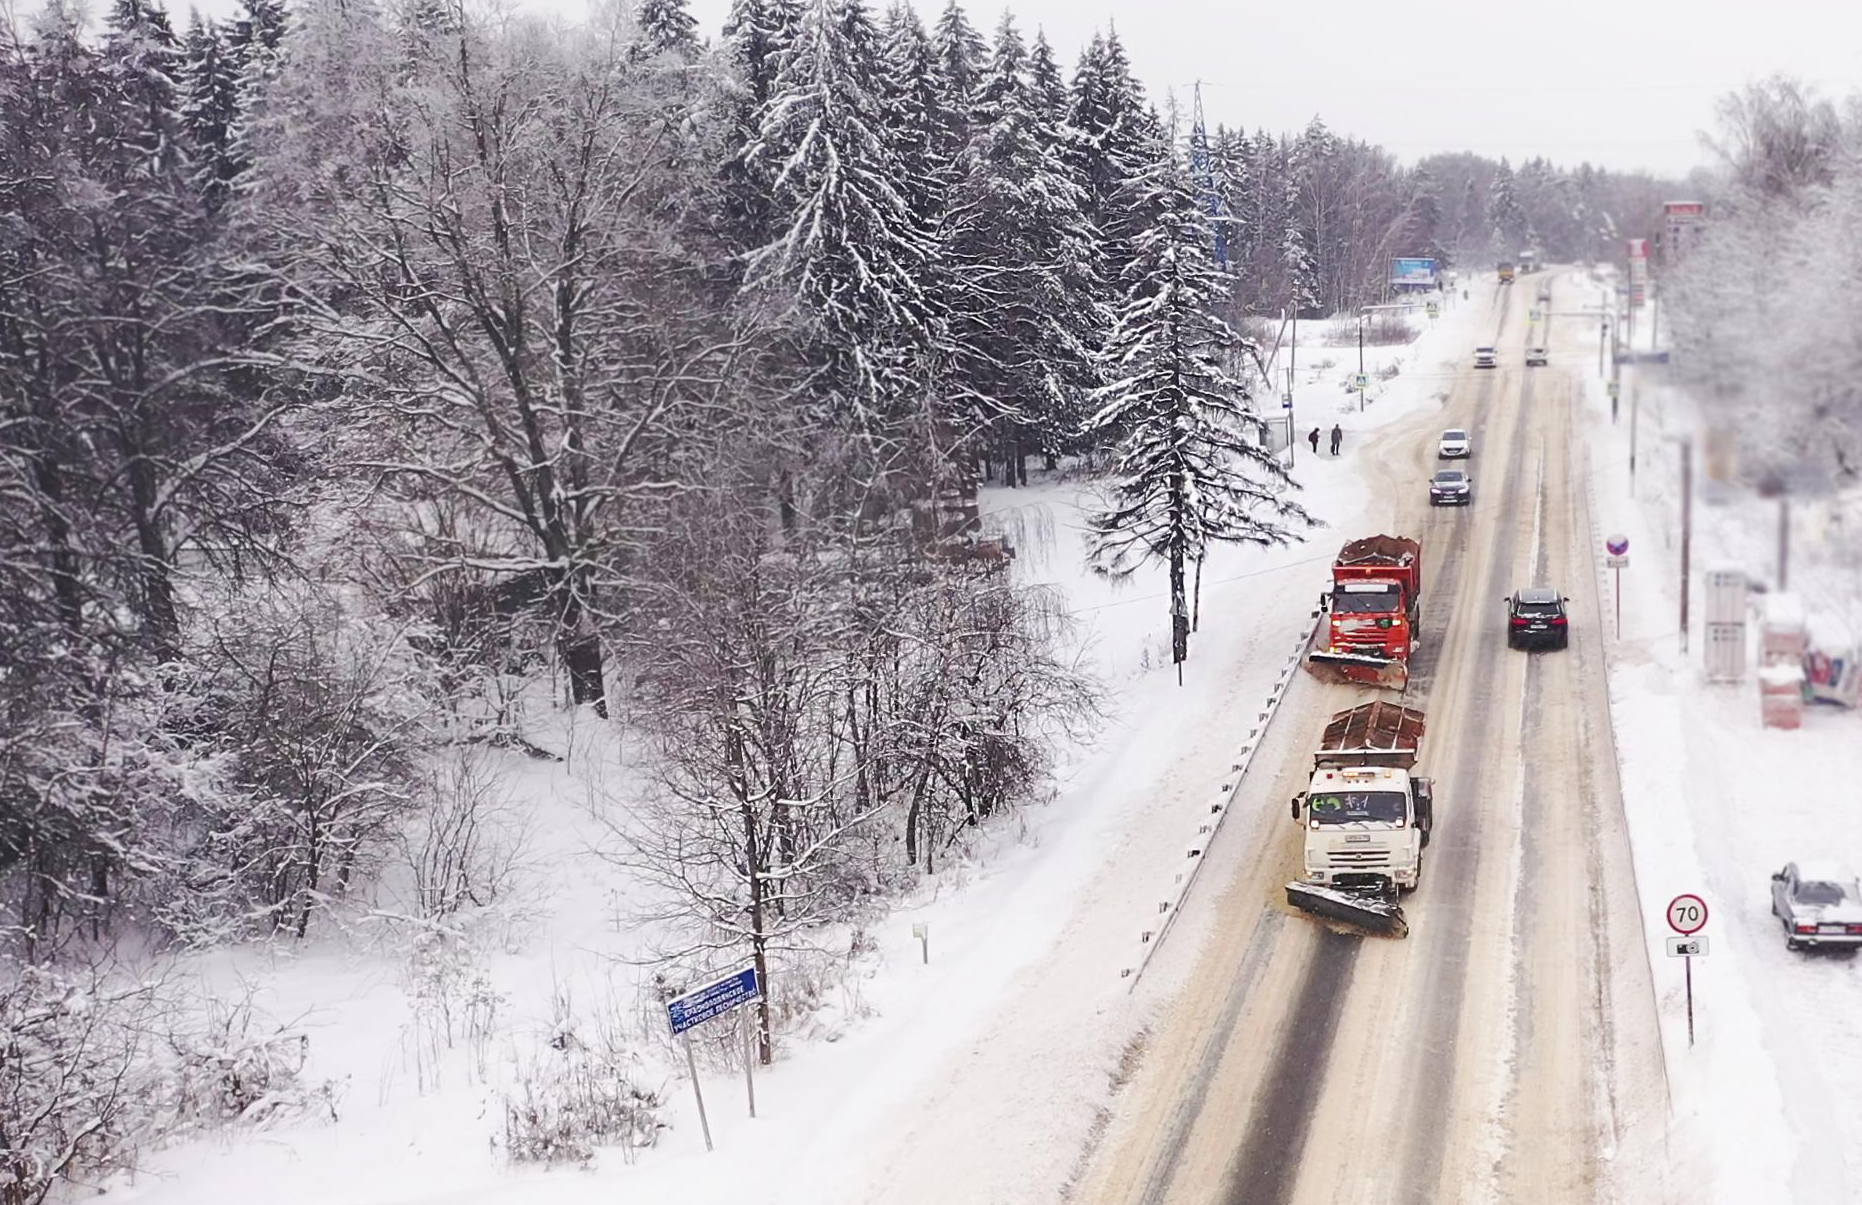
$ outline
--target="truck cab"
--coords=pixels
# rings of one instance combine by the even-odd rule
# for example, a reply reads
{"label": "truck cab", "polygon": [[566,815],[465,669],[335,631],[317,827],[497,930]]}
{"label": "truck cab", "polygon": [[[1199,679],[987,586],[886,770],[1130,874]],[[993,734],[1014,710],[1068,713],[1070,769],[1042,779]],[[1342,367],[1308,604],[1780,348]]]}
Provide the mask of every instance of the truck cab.
{"label": "truck cab", "polygon": [[1310,883],[1347,888],[1373,888],[1387,882],[1402,890],[1412,890],[1419,884],[1423,849],[1428,840],[1431,802],[1431,780],[1414,777],[1401,768],[1331,768],[1315,772],[1307,791],[1293,801],[1294,818],[1304,824],[1305,833],[1302,875]]}
{"label": "truck cab", "polygon": [[1292,817],[1303,829],[1302,882],[1318,886],[1373,893],[1412,890],[1419,884],[1423,854],[1432,828],[1433,781],[1412,774],[1424,725],[1422,711],[1378,701],[1335,714],[1314,755],[1314,771],[1307,790],[1291,799]]}
{"label": "truck cab", "polygon": [[1512,284],[1516,277],[1516,268],[1514,263],[1502,261],[1497,266],[1497,274],[1499,282],[1503,284]]}

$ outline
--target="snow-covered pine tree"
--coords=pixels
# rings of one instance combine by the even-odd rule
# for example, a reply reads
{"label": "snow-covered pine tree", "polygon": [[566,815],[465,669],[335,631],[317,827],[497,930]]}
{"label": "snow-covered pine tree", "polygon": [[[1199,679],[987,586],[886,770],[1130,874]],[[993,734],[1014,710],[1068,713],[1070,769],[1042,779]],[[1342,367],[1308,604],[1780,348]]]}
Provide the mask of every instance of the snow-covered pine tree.
{"label": "snow-covered pine tree", "polygon": [[1142,215],[1130,210],[1127,183],[1146,169],[1149,142],[1158,132],[1155,116],[1146,106],[1143,89],[1131,72],[1129,60],[1115,31],[1105,36],[1096,35],[1082,55],[1072,86],[1071,125],[1079,132],[1078,161],[1073,165],[1087,194],[1086,215],[1100,234],[1108,279],[1121,280],[1133,258],[1132,243],[1146,224]]}
{"label": "snow-covered pine tree", "polygon": [[746,154],[760,139],[762,122],[774,87],[781,49],[790,41],[801,11],[794,0],[734,0],[722,37],[724,56],[730,68],[730,77],[723,83],[716,120],[723,234],[726,245],[743,254],[765,245],[770,237],[771,182],[766,164],[750,163]]}
{"label": "snow-covered pine tree", "polygon": [[1515,174],[1507,159],[1503,157],[1492,178],[1488,210],[1494,238],[1501,256],[1510,257],[1520,249],[1527,235],[1527,220],[1518,198]]}
{"label": "snow-covered pine tree", "polygon": [[286,35],[287,19],[283,0],[242,0],[240,16],[236,17],[226,35],[226,51],[236,76],[236,101],[234,118],[228,132],[226,158],[231,181],[236,182],[246,175],[255,157],[254,121],[276,71]]}
{"label": "snow-covered pine tree", "polygon": [[1256,308],[1263,312],[1280,312],[1292,305],[1284,256],[1284,233],[1289,222],[1288,191],[1280,142],[1263,127],[1241,149],[1247,188],[1237,206],[1246,234],[1247,256],[1240,261],[1244,266],[1242,274]]}
{"label": "snow-covered pine tree", "polygon": [[138,153],[137,169],[152,176],[171,170],[185,151],[180,112],[183,57],[166,11],[151,0],[115,0],[105,22],[104,59],[125,112],[117,133]]}
{"label": "snow-covered pine tree", "polygon": [[182,116],[197,167],[197,186],[209,211],[218,211],[240,169],[233,147],[234,128],[239,118],[239,75],[237,61],[218,28],[210,21],[203,22],[196,11],[185,40],[184,88]]}
{"label": "snow-covered pine tree", "polygon": [[1058,454],[1082,419],[1099,324],[1093,321],[1100,291],[1093,261],[1095,239],[1081,212],[1084,196],[1058,152],[1062,135],[1044,121],[1028,72],[1028,55],[1011,18],[1005,14],[976,93],[974,131],[963,156],[946,226],[951,292],[953,399],[963,405],[966,424],[988,453],[1000,453],[1008,484],[1026,483],[1025,456],[1030,450]]}
{"label": "snow-covered pine tree", "polygon": [[970,140],[973,118],[972,103],[987,55],[987,45],[956,0],[947,0],[930,33],[938,98],[931,159],[940,166],[947,191],[954,184],[959,160]]}
{"label": "snow-covered pine tree", "polygon": [[1294,238],[1288,237],[1288,271],[1293,272],[1295,294],[1305,297],[1305,304],[1320,304],[1334,308],[1340,304],[1340,282],[1334,269],[1333,245],[1341,235],[1338,209],[1341,201],[1333,167],[1339,156],[1339,141],[1316,115],[1302,134],[1292,142],[1287,163],[1292,211],[1298,242],[1303,249],[1307,265],[1304,274],[1295,268],[1291,249]]}
{"label": "snow-covered pine tree", "polygon": [[697,22],[689,10],[689,0],[640,0],[634,15],[641,46],[649,54],[674,53],[689,59],[696,57],[701,48],[697,33]]}
{"label": "snow-covered pine tree", "polygon": [[1102,439],[1117,440],[1117,462],[1106,508],[1092,517],[1091,562],[1102,573],[1123,578],[1147,563],[1161,560],[1168,568],[1176,663],[1187,657],[1189,610],[1186,569],[1214,543],[1276,544],[1292,538],[1295,526],[1311,520],[1285,493],[1292,484],[1283,464],[1265,449],[1266,423],[1250,409],[1246,387],[1224,367],[1237,336],[1211,310],[1225,283],[1212,258],[1209,226],[1186,165],[1168,142],[1156,145],[1149,168],[1132,183],[1132,208],[1157,215],[1137,239],[1129,289],[1104,354],[1108,382],[1098,393],[1101,406],[1090,426]]}
{"label": "snow-covered pine tree", "polygon": [[868,439],[881,438],[899,422],[915,390],[917,361],[937,340],[933,312],[921,285],[930,248],[914,221],[879,126],[879,101],[861,82],[872,75],[872,65],[858,62],[847,34],[849,0],[810,0],[781,59],[757,143],[748,149],[745,160],[772,180],[771,239],[748,257],[748,286],[780,289],[792,295],[811,328],[809,358],[819,369],[817,392],[824,413],[834,424]]}
{"label": "snow-covered pine tree", "polygon": [[1078,169],[1081,133],[1070,124],[1070,94],[1045,36],[1038,33],[1029,59],[1029,81],[1032,92],[1035,142],[1041,149],[1042,191],[1053,211],[1053,221],[1038,233],[1049,272],[1046,307],[1060,354],[1051,364],[1045,403],[1036,417],[1037,446],[1050,458],[1078,447],[1080,428],[1089,411],[1091,391],[1100,384],[1098,352],[1110,327],[1112,308],[1118,298],[1118,282],[1109,277],[1098,230],[1088,215],[1089,196]]}
{"label": "snow-covered pine tree", "polygon": [[1471,174],[1465,182],[1456,233],[1457,258],[1471,261],[1486,249],[1488,225],[1478,184]]}
{"label": "snow-covered pine tree", "polygon": [[933,231],[941,217],[948,167],[935,159],[934,145],[945,114],[942,110],[933,49],[916,9],[906,0],[895,0],[885,16],[881,37],[881,69],[876,88],[888,152],[898,166],[898,186],[921,230]]}
{"label": "snow-covered pine tree", "polygon": [[1418,167],[1411,177],[1411,197],[1398,227],[1397,240],[1393,247],[1393,254],[1404,256],[1423,256],[1445,261],[1447,256],[1441,235],[1443,221],[1438,186],[1434,175],[1425,167]]}
{"label": "snow-covered pine tree", "polygon": [[1068,89],[1051,46],[1043,31],[1038,30],[1029,53],[1028,76],[1035,109],[1041,120],[1064,135],[1071,132],[1069,121],[1070,99]]}
{"label": "snow-covered pine tree", "polygon": [[1280,267],[1290,310],[1297,312],[1319,306],[1323,300],[1322,285],[1311,236],[1300,215],[1300,184],[1297,176],[1290,171],[1282,177],[1284,196],[1281,211],[1283,220],[1278,244]]}

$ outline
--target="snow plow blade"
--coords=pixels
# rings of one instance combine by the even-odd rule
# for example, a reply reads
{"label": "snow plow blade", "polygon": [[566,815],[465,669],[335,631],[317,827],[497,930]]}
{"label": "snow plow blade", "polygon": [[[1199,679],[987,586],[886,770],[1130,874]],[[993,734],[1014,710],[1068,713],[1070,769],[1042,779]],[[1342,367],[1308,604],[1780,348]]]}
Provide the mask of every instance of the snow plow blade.
{"label": "snow plow blade", "polygon": [[1373,654],[1336,653],[1325,651],[1310,652],[1305,661],[1305,669],[1319,680],[1335,684],[1353,683],[1400,690],[1407,686],[1409,674],[1407,662]]}
{"label": "snow plow blade", "polygon": [[1286,886],[1287,901],[1291,906],[1314,915],[1349,925],[1366,933],[1402,938],[1407,936],[1409,929],[1401,908],[1394,896],[1370,892],[1348,891],[1315,884],[1288,882]]}

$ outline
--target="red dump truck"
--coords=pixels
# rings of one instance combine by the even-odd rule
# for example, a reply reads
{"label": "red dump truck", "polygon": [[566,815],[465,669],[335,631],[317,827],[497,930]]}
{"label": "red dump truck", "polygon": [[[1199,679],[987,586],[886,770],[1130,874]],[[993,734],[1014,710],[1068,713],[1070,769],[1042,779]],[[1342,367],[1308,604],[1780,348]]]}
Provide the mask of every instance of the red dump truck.
{"label": "red dump truck", "polygon": [[1352,682],[1400,690],[1407,685],[1409,661],[1414,648],[1422,583],[1421,543],[1409,538],[1379,535],[1351,541],[1342,548],[1332,566],[1332,585],[1321,603],[1328,614],[1315,630],[1313,645],[1304,662],[1309,672],[1328,682]]}

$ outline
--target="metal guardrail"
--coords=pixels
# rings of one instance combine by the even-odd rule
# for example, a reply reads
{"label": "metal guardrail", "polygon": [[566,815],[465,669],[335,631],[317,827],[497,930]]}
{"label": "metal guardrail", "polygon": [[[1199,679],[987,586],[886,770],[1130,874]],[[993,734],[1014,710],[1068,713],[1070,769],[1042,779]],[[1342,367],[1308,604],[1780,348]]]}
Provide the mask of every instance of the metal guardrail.
{"label": "metal guardrail", "polygon": [[1315,608],[1309,614],[1309,621],[1301,633],[1294,652],[1282,668],[1271,691],[1230,768],[1230,776],[1222,782],[1217,796],[1200,816],[1195,832],[1186,844],[1185,865],[1176,875],[1169,891],[1158,905],[1156,926],[1141,931],[1134,959],[1120,969],[1121,978],[1130,979],[1130,990],[1134,990],[1150,961],[1169,935],[1205,860],[1205,853],[1221,827],[1276,714],[1323,613]]}

